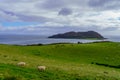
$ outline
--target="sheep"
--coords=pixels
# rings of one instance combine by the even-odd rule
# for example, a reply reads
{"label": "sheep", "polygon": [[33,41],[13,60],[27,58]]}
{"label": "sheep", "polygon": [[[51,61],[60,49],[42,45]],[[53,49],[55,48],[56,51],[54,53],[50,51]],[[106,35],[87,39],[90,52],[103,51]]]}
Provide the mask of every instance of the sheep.
{"label": "sheep", "polygon": [[36,68],[40,71],[45,71],[46,67],[47,66],[39,66]]}
{"label": "sheep", "polygon": [[20,62],[16,64],[19,65],[17,66],[23,67],[27,64],[24,62]]}

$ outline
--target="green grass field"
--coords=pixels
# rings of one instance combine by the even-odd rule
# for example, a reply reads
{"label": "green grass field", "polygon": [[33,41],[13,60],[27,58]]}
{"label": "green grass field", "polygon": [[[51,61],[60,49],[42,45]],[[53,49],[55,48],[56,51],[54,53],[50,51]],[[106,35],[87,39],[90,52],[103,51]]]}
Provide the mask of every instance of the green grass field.
{"label": "green grass field", "polygon": [[[0,45],[0,80],[120,80],[120,67],[119,69],[120,61],[120,43],[109,42],[106,42],[102,43],[98,43],[78,44],[55,44],[51,45],[35,46],[24,46],[6,45]],[[38,65],[43,65],[47,67],[45,71],[38,71],[37,68]],[[17,66],[17,63],[22,61],[22,62],[26,62],[26,66],[25,67],[21,67]],[[106,66],[102,65],[96,65],[95,63],[105,64],[113,66],[113,67]],[[117,68],[114,66],[118,66]]]}

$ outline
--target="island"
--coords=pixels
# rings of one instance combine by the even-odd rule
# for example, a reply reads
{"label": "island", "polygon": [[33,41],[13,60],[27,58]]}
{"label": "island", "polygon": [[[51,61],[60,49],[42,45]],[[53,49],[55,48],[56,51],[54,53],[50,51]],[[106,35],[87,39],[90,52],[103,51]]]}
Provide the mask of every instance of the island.
{"label": "island", "polygon": [[68,32],[60,34],[56,34],[48,37],[49,38],[59,38],[72,39],[105,39],[102,35],[97,32],[93,31],[81,32],[77,32],[72,31]]}

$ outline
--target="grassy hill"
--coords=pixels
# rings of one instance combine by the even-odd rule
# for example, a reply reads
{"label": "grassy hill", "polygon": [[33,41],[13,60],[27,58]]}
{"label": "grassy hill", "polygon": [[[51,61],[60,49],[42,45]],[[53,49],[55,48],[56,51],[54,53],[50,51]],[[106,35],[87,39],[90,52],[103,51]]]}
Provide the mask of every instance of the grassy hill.
{"label": "grassy hill", "polygon": [[[78,44],[55,44],[51,45],[35,46],[24,46],[6,45],[0,45],[0,80],[120,80],[120,43],[106,42],[102,43],[98,43]],[[43,65],[47,67],[48,68],[44,71],[38,71],[37,68],[38,65]],[[22,62],[21,61],[25,62],[28,64],[24,67],[20,67],[16,65],[18,62]]]}

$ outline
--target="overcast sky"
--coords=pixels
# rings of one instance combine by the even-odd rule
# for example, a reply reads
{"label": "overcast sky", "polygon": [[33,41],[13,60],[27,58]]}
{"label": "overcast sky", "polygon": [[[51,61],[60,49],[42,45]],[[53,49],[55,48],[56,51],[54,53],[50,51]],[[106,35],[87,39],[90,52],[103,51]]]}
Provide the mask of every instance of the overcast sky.
{"label": "overcast sky", "polygon": [[49,35],[51,34],[64,32],[71,31],[86,31],[91,30],[96,31],[104,35],[119,35],[120,33],[120,0],[0,0],[0,33],[9,33],[14,34],[12,33],[19,34],[32,34]]}

